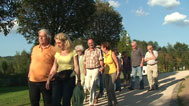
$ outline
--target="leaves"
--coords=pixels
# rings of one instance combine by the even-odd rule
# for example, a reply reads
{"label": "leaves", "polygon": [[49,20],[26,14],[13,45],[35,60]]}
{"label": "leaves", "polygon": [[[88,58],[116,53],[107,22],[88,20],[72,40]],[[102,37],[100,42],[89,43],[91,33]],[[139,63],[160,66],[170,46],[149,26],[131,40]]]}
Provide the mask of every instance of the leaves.
{"label": "leaves", "polygon": [[3,32],[5,36],[6,36],[13,27],[15,23],[14,19],[15,21],[16,3],[15,4],[14,0],[1,0],[0,3],[0,32]]}

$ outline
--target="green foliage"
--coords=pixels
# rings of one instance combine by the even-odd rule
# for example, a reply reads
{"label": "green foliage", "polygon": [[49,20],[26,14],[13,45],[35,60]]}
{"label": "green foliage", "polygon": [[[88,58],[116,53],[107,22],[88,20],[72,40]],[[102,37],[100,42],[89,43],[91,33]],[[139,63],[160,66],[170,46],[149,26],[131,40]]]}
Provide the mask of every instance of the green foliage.
{"label": "green foliage", "polygon": [[[20,0],[20,4],[17,8],[17,16],[19,24],[19,27],[18,32],[22,34],[28,41],[30,43],[32,42],[37,43],[37,33],[41,28],[45,28],[50,30],[53,39],[56,33],[63,32],[69,34],[69,35],[72,40],[83,36],[83,32],[86,28],[88,21],[89,16],[94,13],[95,9],[94,1],[92,0]],[[54,40],[52,40],[50,44],[54,44]]]}
{"label": "green foliage", "polygon": [[30,60],[30,56],[26,51],[22,51],[22,53],[21,54],[17,52],[15,56],[14,57],[14,66],[13,66],[15,70],[14,69],[15,73],[19,74],[20,73],[27,73],[29,69]]}
{"label": "green foliage", "polygon": [[96,10],[92,16],[90,16],[89,22],[90,22],[87,26],[87,31],[86,29],[84,38],[86,39],[91,38],[95,39],[93,40],[98,44],[102,44],[100,43],[107,41],[105,42],[110,42],[112,46],[115,46],[119,40],[120,39],[119,35],[122,29],[122,23],[121,25],[122,19],[122,18],[118,12],[116,11],[111,7],[110,7],[109,3],[103,2],[101,2],[98,0],[96,2]]}
{"label": "green foliage", "polygon": [[15,4],[14,0],[1,0],[0,3],[0,32],[3,32],[5,36],[7,35],[14,25],[15,23],[14,24],[15,17],[16,3]]}
{"label": "green foliage", "polygon": [[1,65],[2,65],[3,73],[6,73],[8,66],[7,62],[4,60]]}
{"label": "green foliage", "polygon": [[118,50],[121,54],[123,51],[127,51],[125,52],[130,56],[132,48],[131,47],[131,41],[129,36],[127,36],[127,31],[125,30],[123,30],[121,34],[121,38],[117,45]]}

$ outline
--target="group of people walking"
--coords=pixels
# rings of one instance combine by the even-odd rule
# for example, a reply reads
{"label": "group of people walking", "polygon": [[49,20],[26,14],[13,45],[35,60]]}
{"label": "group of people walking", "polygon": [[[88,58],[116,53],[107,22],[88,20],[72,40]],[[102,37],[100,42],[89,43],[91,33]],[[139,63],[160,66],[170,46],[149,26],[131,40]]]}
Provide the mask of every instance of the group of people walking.
{"label": "group of people walking", "polygon": [[[50,45],[51,35],[47,29],[41,29],[38,33],[38,37],[39,45],[33,47],[31,55],[31,62],[29,71],[28,75],[29,97],[30,95],[31,106],[39,106],[40,96],[42,93],[44,104],[44,106],[71,106],[71,100],[74,89],[76,85],[83,86],[84,92],[89,91],[89,105],[92,106],[97,102],[99,95],[103,95],[103,90],[105,86],[106,89],[108,102],[108,106],[118,106],[118,102],[116,98],[115,90],[114,85],[118,85],[116,89],[121,91],[119,78],[120,76],[120,72],[123,72],[124,78],[124,87],[126,87],[127,83],[130,82],[129,87],[130,91],[134,89],[136,75],[140,76],[139,77],[140,83],[140,89],[144,89],[144,83],[142,77],[142,71],[143,63],[147,61],[147,67],[149,86],[149,91],[156,89],[158,89],[158,80],[157,59],[158,55],[157,51],[153,50],[152,46],[150,45],[147,46],[148,51],[144,57],[142,49],[138,48],[136,42],[132,42],[132,49],[131,58],[123,51],[121,59],[118,55],[117,51],[112,51],[109,42],[105,42],[101,44],[99,48],[96,47],[93,39],[88,39],[88,49],[84,50],[84,48],[82,45],[78,45],[74,48],[69,36],[64,33],[58,33],[54,38],[56,45],[54,46]],[[99,78],[100,80],[100,92],[97,96],[96,89]]]}

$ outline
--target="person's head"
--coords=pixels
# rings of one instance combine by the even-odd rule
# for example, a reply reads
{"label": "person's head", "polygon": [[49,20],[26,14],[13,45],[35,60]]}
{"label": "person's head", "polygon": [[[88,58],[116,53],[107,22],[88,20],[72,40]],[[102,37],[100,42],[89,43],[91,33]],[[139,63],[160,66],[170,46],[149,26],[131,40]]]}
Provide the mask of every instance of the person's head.
{"label": "person's head", "polygon": [[88,45],[89,49],[94,49],[95,45],[94,44],[94,40],[90,38],[89,40],[88,38]]}
{"label": "person's head", "polygon": [[153,49],[152,45],[148,45],[147,48],[148,51],[152,51]]}
{"label": "person's head", "polygon": [[135,50],[137,47],[137,42],[135,41],[134,40],[131,44],[133,50]]}
{"label": "person's head", "polygon": [[126,51],[123,51],[122,53],[122,57],[126,57],[127,55]]}
{"label": "person's head", "polygon": [[110,50],[110,44],[107,42],[105,42],[101,44],[101,50],[104,52],[108,50]]}
{"label": "person's head", "polygon": [[42,29],[38,31],[38,40],[40,45],[48,45],[50,43],[51,37],[50,32],[46,29]]}
{"label": "person's head", "polygon": [[76,51],[79,56],[83,54],[84,48],[82,45],[76,45],[75,48]]}
{"label": "person's head", "polygon": [[63,33],[57,33],[59,34],[55,35],[54,39],[56,43],[55,49],[56,47],[57,51],[61,52],[59,51],[63,50],[67,50],[69,51],[73,50],[73,46],[71,41],[67,34]]}

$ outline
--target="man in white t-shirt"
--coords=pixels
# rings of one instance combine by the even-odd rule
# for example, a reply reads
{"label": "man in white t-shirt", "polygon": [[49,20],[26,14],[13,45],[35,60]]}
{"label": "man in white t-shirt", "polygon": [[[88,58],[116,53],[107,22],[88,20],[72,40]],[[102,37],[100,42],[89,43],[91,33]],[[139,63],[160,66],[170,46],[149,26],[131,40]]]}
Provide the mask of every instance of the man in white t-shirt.
{"label": "man in white t-shirt", "polygon": [[154,50],[153,49],[152,45],[148,45],[147,47],[148,51],[145,56],[145,62],[147,62],[147,74],[149,85],[149,91],[151,91],[155,89],[158,89],[158,68],[157,64],[158,52]]}

